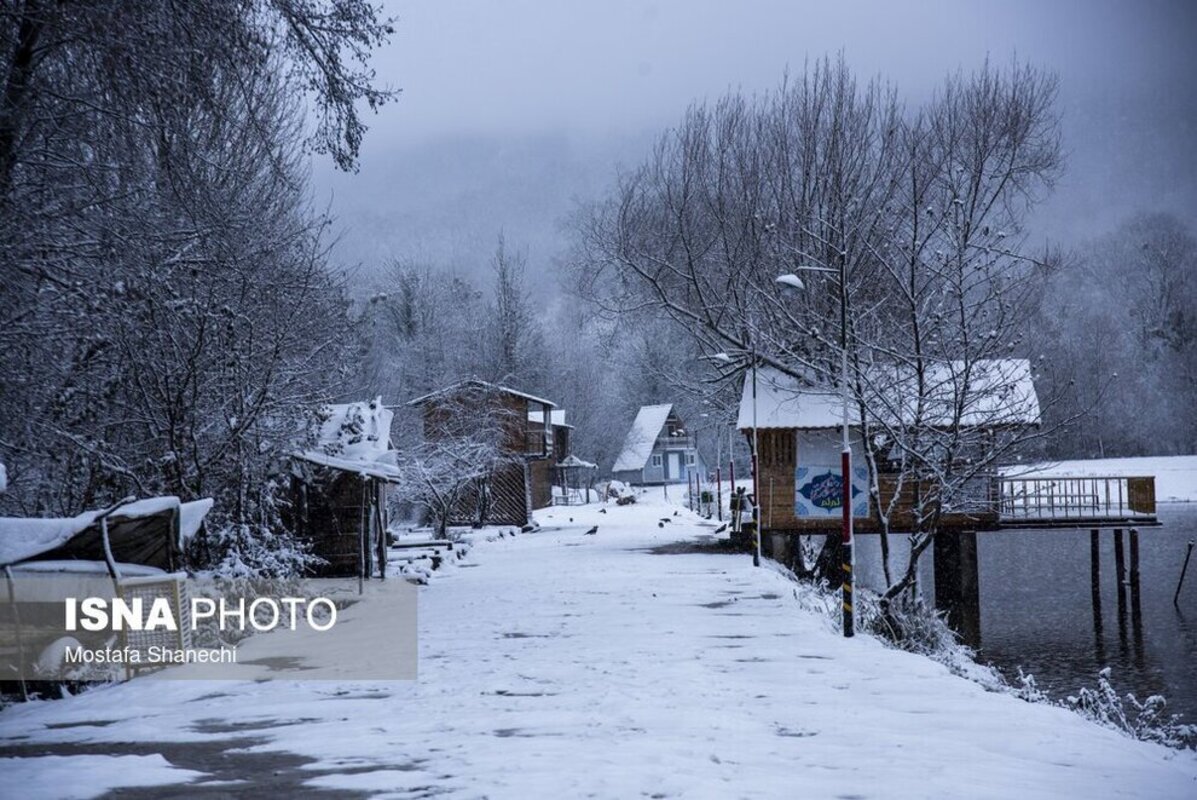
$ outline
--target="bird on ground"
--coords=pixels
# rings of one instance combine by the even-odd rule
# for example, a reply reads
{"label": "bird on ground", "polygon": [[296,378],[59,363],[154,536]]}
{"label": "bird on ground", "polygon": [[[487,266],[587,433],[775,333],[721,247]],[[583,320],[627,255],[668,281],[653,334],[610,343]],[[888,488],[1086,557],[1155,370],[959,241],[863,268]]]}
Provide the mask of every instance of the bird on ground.
{"label": "bird on ground", "polygon": [[584,535],[594,535],[597,533],[598,527],[597,525],[586,531]]}
{"label": "bird on ground", "polygon": [[606,509],[599,509],[599,513],[604,514],[608,513],[607,512]]}
{"label": "bird on ground", "polygon": [[680,512],[676,511],[674,513],[673,511],[673,516],[678,516]]}
{"label": "bird on ground", "polygon": [[663,521],[659,521],[658,523],[658,527],[660,528],[664,528],[664,523]]}

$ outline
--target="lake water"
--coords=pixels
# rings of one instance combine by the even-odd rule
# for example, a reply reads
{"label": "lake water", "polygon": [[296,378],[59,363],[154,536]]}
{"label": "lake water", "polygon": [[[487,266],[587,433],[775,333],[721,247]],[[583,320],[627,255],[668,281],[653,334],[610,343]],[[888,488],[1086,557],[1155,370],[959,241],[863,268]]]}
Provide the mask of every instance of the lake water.
{"label": "lake water", "polygon": [[[1101,613],[1099,626],[1093,612],[1090,576],[1090,535],[1087,530],[1011,531],[978,533],[982,632],[980,659],[994,664],[1010,677],[1016,677],[1018,667],[1035,676],[1039,687],[1057,699],[1096,683],[1096,673],[1105,666],[1112,667],[1112,684],[1122,694],[1133,692],[1141,699],[1154,693],[1166,696],[1170,712],[1183,714],[1187,722],[1197,723],[1197,552],[1191,562],[1177,609],[1172,602],[1188,541],[1197,538],[1197,504],[1164,504],[1158,509],[1162,526],[1140,530],[1141,620],[1137,625],[1128,588],[1125,614],[1119,614],[1112,530],[1101,531]],[[881,584],[879,542],[876,536],[857,537],[858,580],[875,590]],[[929,597],[933,584],[929,557],[921,568],[922,582]],[[1129,572],[1129,535],[1122,534]],[[906,550],[899,541],[894,548],[904,558]]]}

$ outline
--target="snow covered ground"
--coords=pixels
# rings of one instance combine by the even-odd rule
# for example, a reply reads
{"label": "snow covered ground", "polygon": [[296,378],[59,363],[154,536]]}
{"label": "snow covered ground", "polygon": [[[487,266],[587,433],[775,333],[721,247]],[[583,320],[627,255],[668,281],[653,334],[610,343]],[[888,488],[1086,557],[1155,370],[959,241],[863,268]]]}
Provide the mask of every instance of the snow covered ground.
{"label": "snow covered ground", "polygon": [[546,510],[539,532],[478,543],[465,562],[440,572],[420,592],[420,676],[417,682],[217,682],[137,680],[65,700],[17,705],[0,713],[0,780],[24,798],[93,797],[122,786],[121,797],[198,796],[292,797],[319,789],[398,798],[741,797],[1011,798],[1112,797],[1192,798],[1197,795],[1197,757],[1124,738],[1060,708],[1029,704],[950,675],[945,667],[863,636],[844,641],[824,618],[799,609],[793,584],[771,568],[754,569],[746,556],[652,553],[653,548],[710,532],[711,525],[648,494],[637,505]]}
{"label": "snow covered ground", "polygon": [[1062,461],[1004,468],[1004,474],[1022,477],[1035,477],[1039,475],[1062,476],[1090,476],[1109,477],[1132,476],[1155,476],[1156,499],[1160,502],[1197,502],[1197,455],[1183,456],[1137,457]]}

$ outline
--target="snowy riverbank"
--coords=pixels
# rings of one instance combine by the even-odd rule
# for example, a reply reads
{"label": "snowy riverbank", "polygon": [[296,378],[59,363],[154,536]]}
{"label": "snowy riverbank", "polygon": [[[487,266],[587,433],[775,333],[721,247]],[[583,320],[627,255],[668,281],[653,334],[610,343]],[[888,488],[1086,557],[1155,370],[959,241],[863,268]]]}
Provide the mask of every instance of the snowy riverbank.
{"label": "snowy riverbank", "polygon": [[711,532],[712,524],[646,496],[636,505],[547,510],[537,533],[477,543],[468,560],[420,588],[420,678],[413,682],[173,682],[138,680],[62,701],[16,705],[0,715],[0,775],[20,777],[24,797],[92,797],[116,787],[161,784],[143,796],[187,796],[206,786],[280,797],[319,787],[392,797],[676,797],[989,797],[996,798],[1125,797],[1188,798],[1197,793],[1197,756],[1125,738],[1060,708],[1030,704],[953,676],[941,665],[862,636],[844,641],[821,615],[802,610],[792,583],[774,569],[754,569],[746,556],[653,552],[659,546]]}
{"label": "snowy riverbank", "polygon": [[1057,461],[1003,468],[1002,474],[1021,477],[1035,477],[1040,475],[1094,477],[1155,476],[1156,502],[1197,502],[1197,455],[1180,456],[1137,457]]}

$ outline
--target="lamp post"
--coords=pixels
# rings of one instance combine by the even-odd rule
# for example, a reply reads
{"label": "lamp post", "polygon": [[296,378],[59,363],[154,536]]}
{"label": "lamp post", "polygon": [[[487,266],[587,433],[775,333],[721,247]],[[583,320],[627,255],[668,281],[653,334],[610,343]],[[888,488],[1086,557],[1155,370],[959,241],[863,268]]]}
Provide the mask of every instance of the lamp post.
{"label": "lamp post", "polygon": [[[841,559],[843,635],[850,638],[854,635],[853,578],[854,547],[851,486],[852,482],[852,462],[849,433],[849,377],[847,347],[847,305],[846,266],[841,262],[840,270],[811,266],[799,266],[797,271],[825,272],[838,273],[841,325],[840,340],[842,416],[842,451],[841,455],[842,489]],[[796,274],[790,273],[776,277],[777,283],[799,290],[804,289],[804,284]]]}

